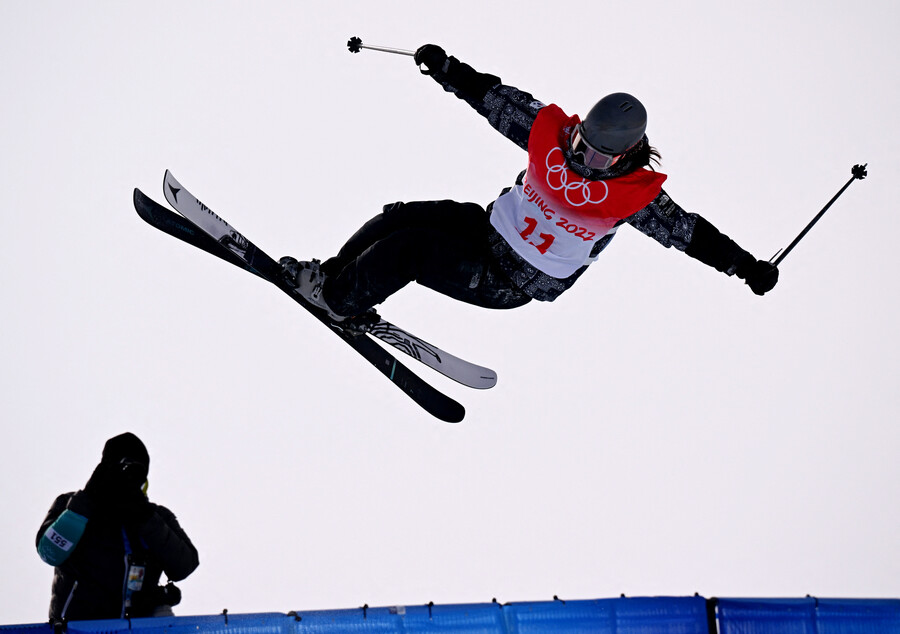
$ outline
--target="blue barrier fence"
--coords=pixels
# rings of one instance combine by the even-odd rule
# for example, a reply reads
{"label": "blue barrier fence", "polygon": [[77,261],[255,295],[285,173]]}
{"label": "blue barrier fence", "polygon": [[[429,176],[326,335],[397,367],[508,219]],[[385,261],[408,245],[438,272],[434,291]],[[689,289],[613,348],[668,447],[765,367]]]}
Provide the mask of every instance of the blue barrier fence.
{"label": "blue barrier fence", "polygon": [[0,634],[132,634],[263,634],[412,633],[525,634],[578,633],[627,634],[900,634],[900,599],[710,599],[694,597],[625,598],[563,601],[382,607],[255,614],[223,614],[208,616],[165,617],[123,620],[75,621],[54,627],[49,623],[0,626]]}
{"label": "blue barrier fence", "polygon": [[760,600],[748,599],[715,599],[719,633],[727,634],[900,634],[900,600],[852,599],[818,599],[810,597],[803,599]]}

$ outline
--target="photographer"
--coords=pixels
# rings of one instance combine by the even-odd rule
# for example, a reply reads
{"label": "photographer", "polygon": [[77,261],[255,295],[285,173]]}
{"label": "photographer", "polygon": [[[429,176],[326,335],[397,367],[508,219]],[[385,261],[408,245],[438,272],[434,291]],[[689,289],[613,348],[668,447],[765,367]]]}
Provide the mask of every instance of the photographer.
{"label": "photographer", "polygon": [[[149,501],[146,494],[149,456],[144,444],[135,434],[125,433],[107,440],[100,461],[83,490],[60,495],[53,504],[38,532],[36,542],[38,553],[43,561],[55,567],[50,608],[50,621],[124,618],[172,615],[171,607],[180,602],[181,594],[172,582],[184,579],[195,570],[199,563],[197,551],[171,511]],[[170,582],[164,586],[158,585],[163,572]]]}

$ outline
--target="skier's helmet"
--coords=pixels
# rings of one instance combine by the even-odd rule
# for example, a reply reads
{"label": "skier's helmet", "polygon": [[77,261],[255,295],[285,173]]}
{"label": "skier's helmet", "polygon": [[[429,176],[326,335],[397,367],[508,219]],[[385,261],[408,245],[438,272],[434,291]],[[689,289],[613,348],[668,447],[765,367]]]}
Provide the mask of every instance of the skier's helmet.
{"label": "skier's helmet", "polygon": [[629,149],[642,140],[646,129],[647,119],[646,110],[641,102],[631,94],[619,92],[604,96],[588,113],[582,122],[576,126],[572,133],[570,141],[573,152],[580,155],[582,162],[590,168],[605,169],[612,165]]}

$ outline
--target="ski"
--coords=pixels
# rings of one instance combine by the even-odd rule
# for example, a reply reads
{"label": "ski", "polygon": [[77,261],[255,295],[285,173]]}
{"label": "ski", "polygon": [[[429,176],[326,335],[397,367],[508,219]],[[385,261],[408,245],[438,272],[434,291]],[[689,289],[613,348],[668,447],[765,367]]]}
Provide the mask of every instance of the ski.
{"label": "ski", "polygon": [[489,389],[497,384],[497,374],[492,370],[459,358],[435,346],[379,317],[379,321],[367,329],[368,333],[380,340],[449,378],[471,388],[480,389]]}
{"label": "ski", "polygon": [[[369,334],[401,351],[438,372],[468,387],[487,390],[497,384],[497,374],[492,370],[459,358],[439,348],[379,317],[377,322],[366,328]],[[140,217],[155,228],[229,262],[261,278],[259,273],[250,267],[230,250],[223,249],[219,243],[200,230],[182,216],[161,205],[144,194],[138,189],[134,190],[134,206]]]}
{"label": "ski", "polygon": [[139,216],[146,222],[155,228],[239,267],[263,279],[261,275],[250,267],[242,260],[229,250],[222,249],[220,244],[201,231],[182,216],[161,205],[135,187],[133,198],[134,206]]}
{"label": "ski", "polygon": [[166,199],[183,215],[185,220],[155,203],[136,189],[134,196],[135,207],[143,219],[159,229],[245,269],[274,284],[300,304],[373,365],[415,402],[432,415],[447,422],[460,422],[466,412],[461,405],[436,389],[411,371],[364,333],[340,326],[325,317],[296,294],[281,278],[281,266],[189,193],[167,171],[164,183]]}

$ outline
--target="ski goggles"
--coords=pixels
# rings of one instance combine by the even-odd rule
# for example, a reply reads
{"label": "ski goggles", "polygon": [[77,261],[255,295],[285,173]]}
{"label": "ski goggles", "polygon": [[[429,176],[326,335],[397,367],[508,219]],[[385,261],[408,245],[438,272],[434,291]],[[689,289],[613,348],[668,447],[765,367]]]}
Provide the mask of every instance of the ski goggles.
{"label": "ski goggles", "polygon": [[612,155],[601,151],[593,147],[585,138],[582,129],[582,125],[578,124],[574,129],[570,138],[570,144],[573,154],[580,157],[580,162],[586,166],[593,169],[607,169],[613,165],[620,159],[622,155]]}

